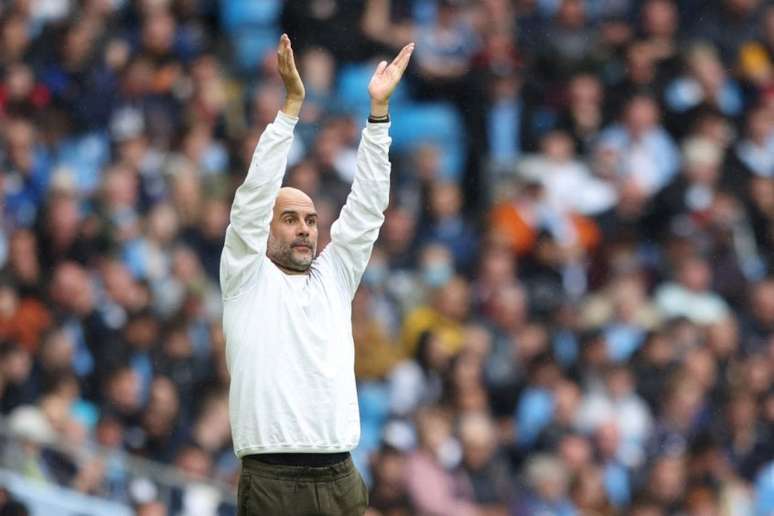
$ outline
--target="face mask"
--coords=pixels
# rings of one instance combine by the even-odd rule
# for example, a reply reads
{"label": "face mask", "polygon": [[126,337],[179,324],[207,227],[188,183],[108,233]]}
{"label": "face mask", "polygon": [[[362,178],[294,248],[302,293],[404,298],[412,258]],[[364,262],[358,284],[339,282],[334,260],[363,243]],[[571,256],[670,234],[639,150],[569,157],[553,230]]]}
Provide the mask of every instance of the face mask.
{"label": "face mask", "polygon": [[443,442],[436,451],[436,457],[441,464],[450,470],[454,469],[462,460],[462,449],[459,443],[456,439],[450,437]]}
{"label": "face mask", "polygon": [[453,274],[453,269],[449,263],[441,262],[436,263],[431,263],[424,266],[422,275],[423,281],[427,286],[435,288],[442,286],[447,283]]}
{"label": "face mask", "polygon": [[200,165],[208,172],[213,173],[218,173],[224,170],[228,164],[228,154],[221,146],[210,146],[205,152],[201,159]]}
{"label": "face mask", "polygon": [[372,264],[367,267],[363,276],[363,283],[369,286],[379,286],[384,284],[388,273],[387,269],[384,265],[378,264]]}

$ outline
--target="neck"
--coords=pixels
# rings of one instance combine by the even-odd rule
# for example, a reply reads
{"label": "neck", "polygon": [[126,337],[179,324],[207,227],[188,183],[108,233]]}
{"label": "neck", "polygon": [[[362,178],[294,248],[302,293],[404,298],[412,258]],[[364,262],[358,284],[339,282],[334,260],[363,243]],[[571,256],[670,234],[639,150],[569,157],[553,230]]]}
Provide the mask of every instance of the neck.
{"label": "neck", "polygon": [[287,267],[274,260],[271,260],[282,272],[288,275],[303,275],[307,273],[308,269],[302,270],[298,270]]}

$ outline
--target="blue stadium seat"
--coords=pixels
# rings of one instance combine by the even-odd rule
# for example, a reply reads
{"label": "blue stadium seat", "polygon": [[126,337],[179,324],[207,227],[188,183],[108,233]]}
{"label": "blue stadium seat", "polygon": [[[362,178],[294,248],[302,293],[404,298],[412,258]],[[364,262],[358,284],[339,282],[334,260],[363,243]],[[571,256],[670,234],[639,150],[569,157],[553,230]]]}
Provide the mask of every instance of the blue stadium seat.
{"label": "blue stadium seat", "polygon": [[235,61],[239,69],[244,72],[254,70],[260,60],[265,53],[274,47],[279,37],[279,31],[273,28],[261,29],[250,28],[240,30],[231,35],[230,39],[235,52]]}
{"label": "blue stadium seat", "polygon": [[282,6],[282,2],[278,0],[224,0],[220,1],[221,11],[222,29],[233,30],[242,28],[247,25],[268,27],[276,24],[279,18]]}
{"label": "blue stadium seat", "polygon": [[266,51],[274,47],[279,36],[278,20],[281,12],[282,2],[278,0],[226,0],[221,2],[221,28],[229,34],[229,38],[235,52],[235,63],[241,71],[253,70]]}
{"label": "blue stadium seat", "polygon": [[464,138],[464,127],[459,114],[451,104],[440,102],[432,103],[408,103],[398,104],[391,108],[393,119],[391,134],[394,147],[398,152],[409,150],[425,143],[432,143],[441,148],[441,172],[445,180],[455,181],[459,180],[465,163],[466,155],[464,146],[459,144]]}

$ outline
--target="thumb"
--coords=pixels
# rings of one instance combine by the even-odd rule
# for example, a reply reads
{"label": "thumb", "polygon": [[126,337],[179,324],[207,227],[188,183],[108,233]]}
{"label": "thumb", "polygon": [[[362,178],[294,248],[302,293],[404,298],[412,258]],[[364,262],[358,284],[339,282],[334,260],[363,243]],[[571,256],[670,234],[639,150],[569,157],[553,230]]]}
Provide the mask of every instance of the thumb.
{"label": "thumb", "polygon": [[380,75],[386,68],[388,63],[386,62],[388,61],[381,61],[378,65],[376,70],[375,75]]}

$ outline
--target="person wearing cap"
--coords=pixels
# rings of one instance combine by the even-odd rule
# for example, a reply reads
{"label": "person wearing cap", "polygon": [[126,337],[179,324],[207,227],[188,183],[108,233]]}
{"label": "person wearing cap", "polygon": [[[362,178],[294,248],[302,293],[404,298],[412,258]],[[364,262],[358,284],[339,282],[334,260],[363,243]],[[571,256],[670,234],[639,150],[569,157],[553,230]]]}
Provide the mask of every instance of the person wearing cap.
{"label": "person wearing cap", "polygon": [[360,438],[359,415],[354,370],[354,348],[351,324],[351,303],[370,256],[388,205],[390,180],[388,100],[403,75],[415,45],[406,45],[392,62],[381,61],[370,81],[371,115],[362,134],[352,188],[339,217],[331,227],[331,242],[317,255],[318,218],[313,200],[300,190],[281,187],[296,124],[306,92],[295,64],[291,40],[283,33],[278,46],[278,69],[286,90],[285,105],[261,135],[244,182],[235,193],[220,264],[226,356],[230,375],[229,408],[234,450],[243,463],[238,490],[239,515],[361,515],[367,509],[367,490],[350,457]]}

